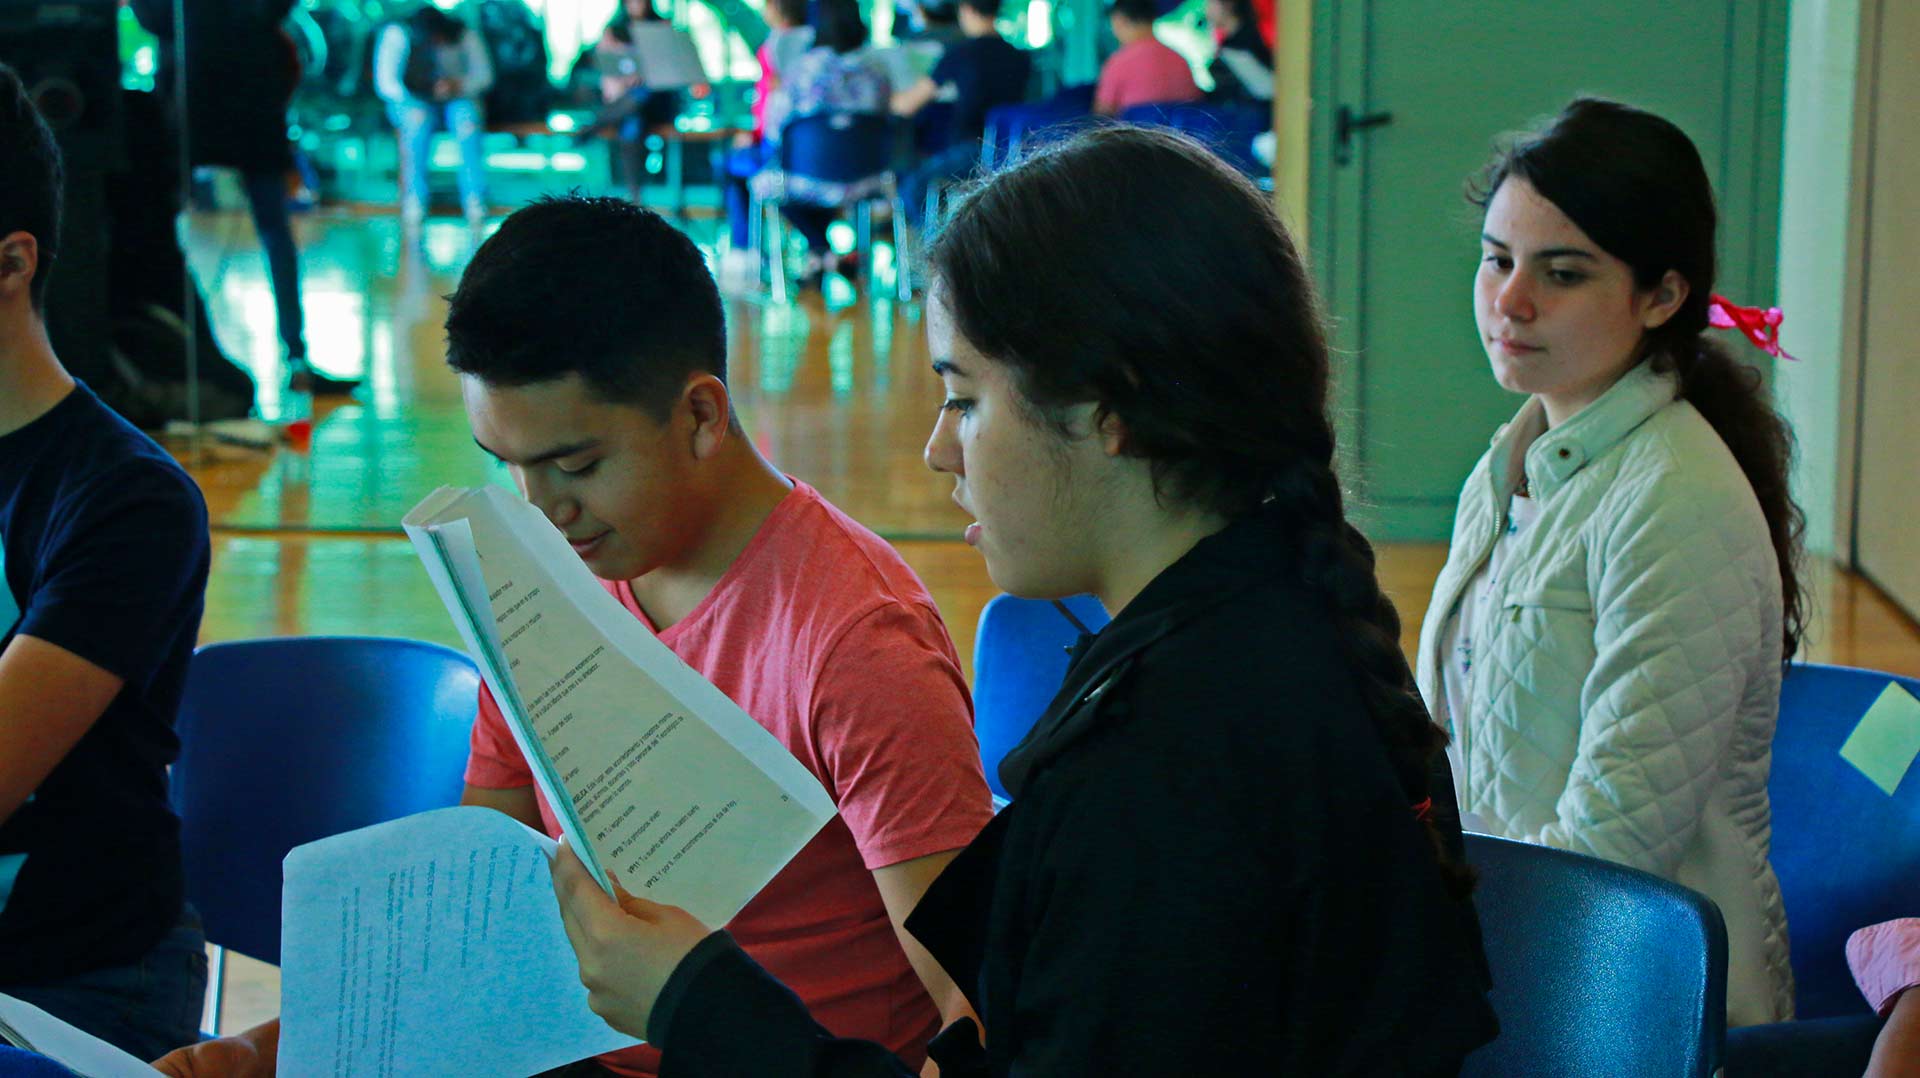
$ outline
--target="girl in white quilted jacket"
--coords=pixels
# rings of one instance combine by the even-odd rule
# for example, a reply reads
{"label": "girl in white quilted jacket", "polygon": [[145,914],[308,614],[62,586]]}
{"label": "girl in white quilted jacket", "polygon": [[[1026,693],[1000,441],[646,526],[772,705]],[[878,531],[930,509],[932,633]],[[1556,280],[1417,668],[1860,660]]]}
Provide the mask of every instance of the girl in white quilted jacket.
{"label": "girl in white quilted jacket", "polygon": [[[1791,433],[1768,401],[1758,372],[1703,335],[1711,322],[1754,314],[1714,297],[1716,212],[1709,181],[1693,143],[1667,120],[1612,102],[1578,99],[1543,133],[1515,142],[1491,163],[1474,198],[1485,210],[1474,310],[1494,377],[1504,388],[1530,396],[1465,482],[1449,553],[1423,627],[1417,666],[1420,689],[1449,732],[1460,805],[1487,832],[1623,862],[1699,890],[1719,904],[1730,938],[1729,1021],[1736,1025],[1788,1019],[1793,997],[1785,917],[1770,857],[1768,775],[1782,669],[1801,639],[1804,602],[1794,571],[1802,519],[1787,490]],[[1777,355],[1777,345],[1756,322],[1752,335]]]}

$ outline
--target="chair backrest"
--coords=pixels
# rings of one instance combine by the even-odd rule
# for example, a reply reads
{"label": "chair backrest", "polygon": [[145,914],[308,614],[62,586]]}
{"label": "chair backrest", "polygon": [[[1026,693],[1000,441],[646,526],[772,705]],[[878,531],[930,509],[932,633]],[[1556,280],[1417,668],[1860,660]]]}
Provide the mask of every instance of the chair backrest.
{"label": "chair backrest", "polygon": [[990,109],[985,116],[982,143],[982,166],[989,169],[1007,166],[1021,155],[1068,136],[1099,121],[1091,112],[1091,90],[1084,97],[1078,87],[1067,89],[1044,101],[1000,106]]}
{"label": "chair backrest", "polygon": [[1497,1039],[1468,1056],[1462,1078],[1526,1075],[1605,1075],[1609,1078],[1709,1078],[1721,1065],[1725,1036],[1727,940],[1719,908],[1701,894],[1641,871],[1573,853],[1481,835],[1467,835],[1465,856],[1480,874],[1475,899],[1493,980],[1491,999],[1502,1029]]}
{"label": "chair backrest", "polygon": [[1193,137],[1243,173],[1258,176],[1268,171],[1255,157],[1252,147],[1254,138],[1272,128],[1272,116],[1265,110],[1189,103],[1139,105],[1126,110],[1117,118],[1126,123],[1168,127]]}
{"label": "chair backrest", "polygon": [[469,658],[444,646],[408,640],[356,637],[314,637],[244,641],[204,646],[192,659],[177,723],[183,749],[172,770],[172,800],[181,822],[188,899],[200,910],[210,942],[264,961],[279,963],[282,861],[291,848],[320,838],[459,802],[479,679]]}
{"label": "chair backrest", "polygon": [[1796,1016],[1805,1019],[1868,1012],[1849,972],[1843,951],[1847,936],[1860,927],[1897,917],[1920,915],[1920,768],[1912,768],[1891,797],[1838,752],[1890,683],[1920,698],[1920,680],[1860,669],[1813,664],[1793,664],[1784,680],[1769,783],[1772,812],[1772,861],[1784,898],[1796,985]]}
{"label": "chair backrest", "polygon": [[779,150],[781,171],[831,183],[852,183],[881,175],[889,171],[894,143],[893,121],[890,116],[872,113],[824,112],[791,119],[782,130]]}
{"label": "chair backrest", "polygon": [[[974,689],[975,727],[989,786],[997,796],[1008,797],[997,772],[1001,759],[1023,739],[1061,687],[1068,664],[1067,649],[1077,641],[1079,630],[1048,601],[1024,599],[1002,594],[989,601],[979,618],[974,653]],[[1091,630],[1097,631],[1109,621],[1108,615],[1093,596],[1081,595],[1066,600],[1067,607]]]}

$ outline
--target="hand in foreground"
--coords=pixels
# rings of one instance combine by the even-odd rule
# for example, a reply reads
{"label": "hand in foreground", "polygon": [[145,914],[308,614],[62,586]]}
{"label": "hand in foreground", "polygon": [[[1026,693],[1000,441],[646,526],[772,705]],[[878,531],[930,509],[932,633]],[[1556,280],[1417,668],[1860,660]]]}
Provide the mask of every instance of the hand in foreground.
{"label": "hand in foreground", "polygon": [[603,892],[569,845],[563,841],[551,868],[563,925],[575,952],[592,1010],[616,1030],[645,1039],[648,1021],[661,992],[676,967],[711,930],[682,909],[632,896],[614,879],[618,904]]}
{"label": "hand in foreground", "polygon": [[273,1044],[277,1044],[278,1022],[250,1030],[242,1034],[198,1043],[175,1050],[152,1064],[156,1070],[173,1078],[274,1078],[276,1054],[260,1042],[263,1035],[269,1036]]}

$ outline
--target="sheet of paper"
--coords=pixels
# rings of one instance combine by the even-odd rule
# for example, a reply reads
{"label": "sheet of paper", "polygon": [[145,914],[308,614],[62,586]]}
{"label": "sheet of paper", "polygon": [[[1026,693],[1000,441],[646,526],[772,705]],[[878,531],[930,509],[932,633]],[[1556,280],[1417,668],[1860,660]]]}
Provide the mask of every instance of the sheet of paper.
{"label": "sheet of paper", "polygon": [[1863,716],[1840,750],[1840,755],[1890,796],[1895,793],[1920,750],[1920,703],[1898,683],[1891,681]]}
{"label": "sheet of paper", "polygon": [[312,843],[292,851],[284,865],[281,1075],[296,1078],[519,1078],[637,1042],[593,1015],[553,896],[549,868],[553,842],[494,810],[470,806],[437,810]]}
{"label": "sheet of paper", "polygon": [[0,993],[0,1024],[11,1029],[16,1044],[57,1061],[86,1078],[155,1078],[156,1072],[148,1064],[22,1000]]}
{"label": "sheet of paper", "polygon": [[[685,908],[708,924],[726,924],[818,831],[836,810],[816,778],[758,723],[677,657],[601,587],[538,509],[504,491],[482,487],[450,502],[437,493],[407,518],[408,528],[460,627],[563,828],[604,883],[603,866],[635,893]],[[464,513],[451,521],[431,522],[428,517]],[[474,607],[491,611],[492,618],[469,616]]]}
{"label": "sheet of paper", "polygon": [[630,47],[642,78],[649,89],[662,90],[679,89],[708,81],[698,50],[690,36],[668,23],[656,22],[631,27],[633,41]]}

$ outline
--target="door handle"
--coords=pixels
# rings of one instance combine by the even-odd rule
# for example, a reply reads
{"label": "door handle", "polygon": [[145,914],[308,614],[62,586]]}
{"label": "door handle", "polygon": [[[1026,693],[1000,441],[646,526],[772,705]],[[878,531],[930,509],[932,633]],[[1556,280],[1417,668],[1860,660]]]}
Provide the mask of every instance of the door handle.
{"label": "door handle", "polygon": [[1388,125],[1393,121],[1393,113],[1385,111],[1358,113],[1348,105],[1341,105],[1337,111],[1335,119],[1335,164],[1344,166],[1351,163],[1353,154],[1353,138],[1355,133]]}

